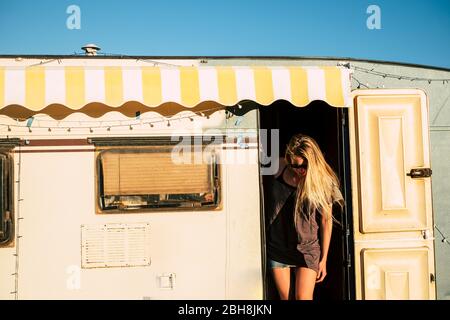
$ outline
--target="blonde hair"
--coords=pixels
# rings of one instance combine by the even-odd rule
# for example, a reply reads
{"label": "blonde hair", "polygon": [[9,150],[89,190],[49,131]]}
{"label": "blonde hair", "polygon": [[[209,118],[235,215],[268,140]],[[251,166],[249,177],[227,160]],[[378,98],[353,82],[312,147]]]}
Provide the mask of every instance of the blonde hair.
{"label": "blonde hair", "polygon": [[297,188],[297,195],[295,209],[295,221],[303,216],[309,219],[317,209],[321,215],[327,214],[327,219],[331,218],[335,220],[331,214],[331,210],[327,210],[336,202],[343,208],[343,198],[339,188],[339,181],[336,174],[326,161],[316,141],[310,137],[302,134],[296,134],[291,138],[286,150],[285,158],[288,163],[292,163],[292,157],[302,157],[307,164],[306,176],[303,183],[299,184]]}

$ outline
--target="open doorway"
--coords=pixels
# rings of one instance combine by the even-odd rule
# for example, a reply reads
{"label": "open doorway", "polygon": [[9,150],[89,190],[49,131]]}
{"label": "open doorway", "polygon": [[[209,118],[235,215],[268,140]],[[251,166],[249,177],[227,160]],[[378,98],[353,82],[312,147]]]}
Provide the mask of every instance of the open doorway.
{"label": "open doorway", "polygon": [[[279,152],[280,156],[284,156],[286,146],[290,138],[297,133],[302,133],[310,136],[316,140],[327,161],[339,177],[342,193],[345,199],[345,207],[342,214],[338,208],[334,208],[333,213],[338,223],[334,223],[327,262],[327,275],[323,282],[315,285],[314,300],[344,300],[353,298],[353,271],[351,267],[353,265],[350,253],[352,240],[351,219],[348,213],[351,209],[349,165],[348,156],[348,131],[346,126],[347,120],[347,110],[342,108],[335,108],[322,101],[315,101],[304,107],[296,107],[285,101],[276,101],[270,106],[259,106],[259,124],[261,129],[279,129],[280,140],[279,144],[280,148]],[[270,271],[265,264],[265,299],[275,300],[279,298]],[[294,293],[294,273],[292,269],[291,276],[291,298]],[[262,176],[263,191],[267,182],[268,176]]]}

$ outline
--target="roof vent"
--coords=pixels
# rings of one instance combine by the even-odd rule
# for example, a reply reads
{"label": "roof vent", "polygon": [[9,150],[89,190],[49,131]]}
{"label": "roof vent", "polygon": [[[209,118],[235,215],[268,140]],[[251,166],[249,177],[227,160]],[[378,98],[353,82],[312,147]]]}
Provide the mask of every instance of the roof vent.
{"label": "roof vent", "polygon": [[93,56],[97,55],[97,51],[100,51],[101,49],[101,48],[94,44],[88,44],[84,46],[81,49],[85,51],[85,55],[92,56]]}

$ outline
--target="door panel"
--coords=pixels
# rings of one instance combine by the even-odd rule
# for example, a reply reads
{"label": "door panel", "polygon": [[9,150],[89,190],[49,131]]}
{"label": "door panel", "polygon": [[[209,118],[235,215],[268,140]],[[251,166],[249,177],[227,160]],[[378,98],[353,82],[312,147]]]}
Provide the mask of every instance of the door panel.
{"label": "door panel", "polygon": [[382,95],[380,96],[358,96],[356,100],[359,129],[359,156],[361,163],[361,193],[362,207],[366,209],[361,221],[361,233],[414,230],[421,230],[430,228],[430,222],[427,218],[426,202],[427,198],[426,185],[430,183],[429,179],[414,180],[406,175],[412,168],[429,167],[428,156],[425,160],[424,144],[428,148],[428,139],[424,140],[424,134],[421,124],[424,119],[420,95]]}
{"label": "door panel", "polygon": [[357,292],[356,296],[360,299],[435,299],[433,229],[431,198],[431,177],[414,178],[410,175],[411,169],[430,168],[427,100],[425,94],[419,90],[392,90],[354,90],[354,110],[350,114],[350,137],[351,145],[353,213],[355,248],[355,275]]}
{"label": "door panel", "polygon": [[363,257],[363,271],[365,284],[364,289],[364,299],[388,299],[390,300],[429,299],[429,266],[428,264],[430,251],[427,247],[422,248],[418,248],[370,249],[364,249],[362,253]]}

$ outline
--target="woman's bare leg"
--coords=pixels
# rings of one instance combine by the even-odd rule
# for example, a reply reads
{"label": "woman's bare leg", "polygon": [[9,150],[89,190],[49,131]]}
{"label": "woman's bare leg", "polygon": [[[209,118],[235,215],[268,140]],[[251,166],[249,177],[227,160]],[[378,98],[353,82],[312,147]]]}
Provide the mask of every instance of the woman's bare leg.
{"label": "woman's bare leg", "polygon": [[296,292],[295,296],[296,300],[313,300],[313,295],[317,274],[314,270],[307,268],[301,267],[296,269]]}
{"label": "woman's bare leg", "polygon": [[287,268],[272,268],[272,271],[275,283],[276,286],[281,300],[287,300],[289,299],[290,279],[290,268],[286,267]]}

